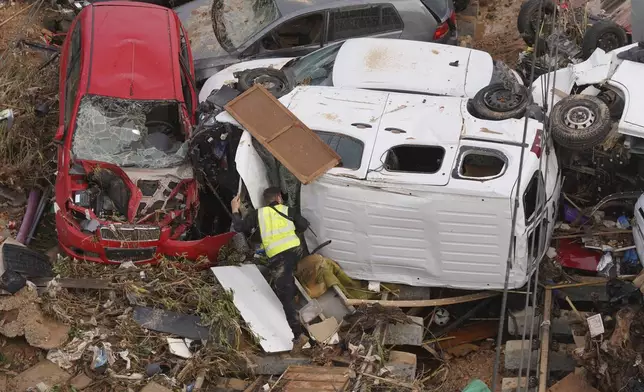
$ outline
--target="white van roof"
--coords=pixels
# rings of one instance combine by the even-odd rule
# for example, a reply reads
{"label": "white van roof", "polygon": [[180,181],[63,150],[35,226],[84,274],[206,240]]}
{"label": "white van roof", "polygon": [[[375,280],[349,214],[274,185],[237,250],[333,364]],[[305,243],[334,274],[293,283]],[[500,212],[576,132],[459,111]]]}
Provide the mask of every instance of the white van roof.
{"label": "white van roof", "polygon": [[[440,170],[434,174],[424,175],[419,184],[425,185],[444,186],[450,181],[454,167],[459,167],[459,153],[463,145],[500,151],[507,157],[509,166],[516,167],[519,162],[525,119],[514,119],[495,121],[478,119],[467,112],[467,98],[445,97],[346,88],[315,86],[299,86],[280,100],[296,117],[314,131],[345,135],[358,140],[363,144],[363,151],[358,169],[334,168],[328,174],[366,180],[367,174],[379,171],[383,157],[391,148],[399,146],[440,146],[445,150]],[[535,143],[537,132],[543,125],[537,121],[529,119],[525,147],[529,148]],[[239,125],[227,112],[217,115],[217,121]],[[510,188],[516,179],[509,176],[507,182],[501,188]],[[506,194],[507,189],[496,189],[501,193]],[[409,179],[413,182],[419,179]]]}
{"label": "white van roof", "polygon": [[405,91],[459,97],[472,97],[481,89],[490,83],[493,72],[493,60],[489,53],[463,47],[416,41],[396,39],[358,38],[345,41],[338,53],[333,70],[333,85],[337,87],[350,87],[396,91]]}

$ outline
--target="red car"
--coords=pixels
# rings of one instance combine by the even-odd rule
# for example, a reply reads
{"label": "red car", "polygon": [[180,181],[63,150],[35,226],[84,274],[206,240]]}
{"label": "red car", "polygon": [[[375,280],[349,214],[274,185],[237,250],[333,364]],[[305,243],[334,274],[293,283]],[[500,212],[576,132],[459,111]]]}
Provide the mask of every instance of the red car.
{"label": "red car", "polygon": [[61,249],[75,258],[105,263],[152,262],[161,254],[195,260],[205,256],[214,262],[221,246],[229,241],[233,232],[188,241],[188,232],[195,220],[199,205],[197,184],[186,158],[188,140],[195,121],[196,98],[192,56],[185,30],[173,10],[154,5],[137,2],[111,1],[95,3],[84,8],[75,19],[68,33],[61,53],[60,72],[60,118],[55,140],[59,145],[55,203],[56,225]]}

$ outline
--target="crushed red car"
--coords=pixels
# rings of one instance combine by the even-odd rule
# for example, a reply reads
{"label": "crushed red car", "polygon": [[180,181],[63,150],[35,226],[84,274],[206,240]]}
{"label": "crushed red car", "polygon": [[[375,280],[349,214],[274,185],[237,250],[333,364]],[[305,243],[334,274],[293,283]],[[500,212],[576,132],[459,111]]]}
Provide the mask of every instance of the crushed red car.
{"label": "crushed red car", "polygon": [[102,263],[153,262],[161,254],[195,260],[205,255],[214,262],[221,246],[229,241],[233,233],[208,236],[191,234],[199,208],[199,194],[192,168],[186,159],[189,139],[195,121],[196,97],[192,56],[187,35],[173,10],[146,3],[111,1],[88,5],[75,18],[63,45],[60,66],[60,118],[55,140],[58,145],[55,210],[59,243],[62,250],[73,257]]}

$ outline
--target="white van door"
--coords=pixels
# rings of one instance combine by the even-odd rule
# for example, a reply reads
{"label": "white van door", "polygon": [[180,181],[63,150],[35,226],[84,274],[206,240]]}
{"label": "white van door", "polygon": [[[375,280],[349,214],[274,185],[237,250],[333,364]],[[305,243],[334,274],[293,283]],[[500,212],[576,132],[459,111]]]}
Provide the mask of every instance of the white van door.
{"label": "white van door", "polygon": [[368,180],[378,182],[388,182],[394,178],[397,183],[413,185],[438,185],[443,186],[448,183],[452,167],[458,148],[462,123],[461,108],[466,100],[460,98],[438,97],[391,93],[384,111],[377,134],[369,169]]}

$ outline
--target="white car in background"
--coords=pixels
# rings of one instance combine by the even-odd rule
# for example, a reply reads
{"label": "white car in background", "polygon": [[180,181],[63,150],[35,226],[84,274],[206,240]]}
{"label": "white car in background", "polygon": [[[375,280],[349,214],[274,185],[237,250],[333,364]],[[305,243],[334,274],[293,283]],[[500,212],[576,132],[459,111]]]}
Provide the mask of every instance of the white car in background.
{"label": "white car in background", "polygon": [[[466,97],[450,97],[359,89],[346,87],[298,86],[279,101],[338,153],[342,163],[299,191],[299,207],[318,237],[306,236],[309,250],[328,240],[333,241],[319,252],[335,260],[351,278],[413,285],[467,289],[501,289],[504,285],[509,249],[515,254],[508,284],[511,289],[523,286],[548,247],[554,225],[562,179],[552,145],[542,146],[541,138],[543,123],[533,119],[483,120],[472,114]],[[254,206],[260,206],[262,192],[268,184],[268,173],[246,130],[241,139],[235,160],[237,169]],[[216,121],[242,128],[226,111],[216,116]],[[514,228],[512,214],[518,178],[520,199]],[[458,76],[466,87],[471,75]],[[523,143],[524,126],[527,122],[526,139]]]}
{"label": "white car in background", "polygon": [[598,48],[586,61],[563,68],[541,76],[533,83],[533,101],[546,108],[550,117],[553,138],[559,145],[574,150],[586,150],[601,145],[615,128],[630,154],[644,155],[644,112],[639,105],[644,102],[644,83],[641,78],[644,73],[644,47],[634,44],[606,52]]}
{"label": "white car in background", "polygon": [[519,75],[504,64],[493,60],[489,53],[473,49],[434,43],[395,39],[358,38],[328,46],[302,57],[264,59],[238,63],[215,74],[206,81],[199,94],[199,101],[204,102],[214,92],[229,84],[241,92],[259,82],[278,98],[286,94],[296,86],[303,85],[331,86],[406,92],[445,96],[471,98],[473,108],[483,117],[492,119],[521,118],[528,104],[528,96],[522,88],[508,89],[510,83],[518,87],[523,83]]}

